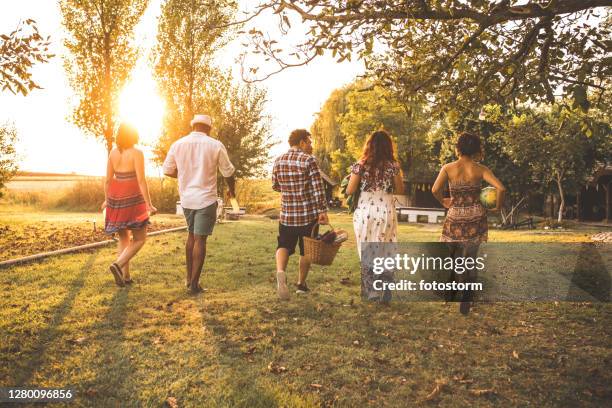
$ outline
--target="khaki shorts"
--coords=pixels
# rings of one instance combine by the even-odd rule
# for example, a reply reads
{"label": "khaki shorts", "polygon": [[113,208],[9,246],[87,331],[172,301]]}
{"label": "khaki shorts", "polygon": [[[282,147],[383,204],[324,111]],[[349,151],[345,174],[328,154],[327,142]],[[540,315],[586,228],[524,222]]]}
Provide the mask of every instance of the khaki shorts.
{"label": "khaki shorts", "polygon": [[217,209],[218,203],[216,202],[209,206],[201,209],[191,209],[183,208],[184,215],[187,223],[189,232],[198,235],[212,235],[217,216]]}

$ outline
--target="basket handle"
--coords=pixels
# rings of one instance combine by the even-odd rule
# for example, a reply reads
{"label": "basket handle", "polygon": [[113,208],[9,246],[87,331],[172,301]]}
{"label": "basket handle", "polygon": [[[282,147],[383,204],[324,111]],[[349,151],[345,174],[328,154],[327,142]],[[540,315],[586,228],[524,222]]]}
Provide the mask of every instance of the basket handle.
{"label": "basket handle", "polygon": [[[312,229],[311,234],[311,238],[314,238],[315,234],[315,231],[318,231],[318,228],[316,228],[322,225],[322,224],[318,223],[315,223]],[[334,231],[334,230],[333,226],[329,223],[328,224],[332,231]]]}

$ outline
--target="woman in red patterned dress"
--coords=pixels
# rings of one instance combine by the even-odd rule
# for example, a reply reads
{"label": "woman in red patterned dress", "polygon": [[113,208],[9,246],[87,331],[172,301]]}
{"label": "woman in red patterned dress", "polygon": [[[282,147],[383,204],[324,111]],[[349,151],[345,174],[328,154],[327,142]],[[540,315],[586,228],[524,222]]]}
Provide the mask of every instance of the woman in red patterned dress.
{"label": "woman in red patterned dress", "polygon": [[[144,245],[146,237],[146,227],[149,223],[149,216],[158,211],[152,206],[144,171],[144,157],[142,151],[133,147],[138,141],[138,134],[135,128],[124,123],[119,126],[116,138],[116,147],[110,153],[107,165],[107,172],[105,186],[105,199],[101,209],[106,209],[105,224],[105,233],[110,234],[118,233],[118,258],[109,267],[117,285],[122,287],[132,283],[129,271],[129,262]],[[132,231],[132,238],[131,242],[129,231]]]}
{"label": "woman in red patterned dress", "polygon": [[[443,227],[440,241],[447,242],[453,258],[461,257],[476,258],[480,243],[488,241],[487,211],[480,202],[481,184],[483,180],[497,189],[497,200],[496,207],[491,211],[498,211],[502,208],[505,190],[504,186],[487,167],[478,163],[483,157],[480,139],[477,135],[465,132],[459,136],[455,151],[458,160],[443,166],[432,188],[432,193],[448,211]],[[465,314],[469,313],[474,291],[466,290],[461,293],[460,313]],[[452,273],[451,279],[463,282],[473,282],[476,278],[476,269],[459,274]],[[450,198],[444,198],[442,192],[447,181],[450,189]],[[455,293],[451,291],[448,296],[448,300],[454,300]]]}

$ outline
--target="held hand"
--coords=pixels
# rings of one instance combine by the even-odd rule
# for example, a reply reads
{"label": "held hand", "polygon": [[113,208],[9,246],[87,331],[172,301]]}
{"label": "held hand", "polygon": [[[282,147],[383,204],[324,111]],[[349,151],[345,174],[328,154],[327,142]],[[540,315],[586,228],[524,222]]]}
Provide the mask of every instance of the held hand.
{"label": "held hand", "polygon": [[104,211],[107,207],[107,201],[105,200],[101,205],[100,209],[102,210],[100,211]]}
{"label": "held hand", "polygon": [[147,211],[148,211],[150,216],[151,216],[157,213],[157,208],[155,207],[151,204],[147,205]]}
{"label": "held hand", "polygon": [[329,224],[329,220],[328,216],[326,212],[322,213],[321,212],[318,216],[318,223],[322,225],[326,225]]}
{"label": "held hand", "polygon": [[451,204],[451,199],[449,198],[444,198],[443,197],[442,202],[443,207],[447,209],[450,208]]}

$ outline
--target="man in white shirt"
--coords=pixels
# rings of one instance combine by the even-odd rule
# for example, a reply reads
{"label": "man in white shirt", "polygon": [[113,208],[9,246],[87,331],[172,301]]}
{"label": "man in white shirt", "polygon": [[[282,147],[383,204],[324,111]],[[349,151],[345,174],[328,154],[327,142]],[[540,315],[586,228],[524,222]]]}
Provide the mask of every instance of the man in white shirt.
{"label": "man in white shirt", "polygon": [[186,285],[193,294],[204,291],[199,284],[200,277],[206,254],[206,245],[207,237],[212,234],[217,212],[217,168],[221,173],[228,184],[230,198],[235,196],[235,181],[233,176],[235,169],[229,159],[225,146],[219,141],[209,136],[212,125],[212,119],[207,115],[195,115],[191,123],[193,131],[188,135],[178,140],[171,145],[163,165],[164,174],[170,177],[178,178],[178,184],[180,200],[188,226],[189,233],[186,245]]}

